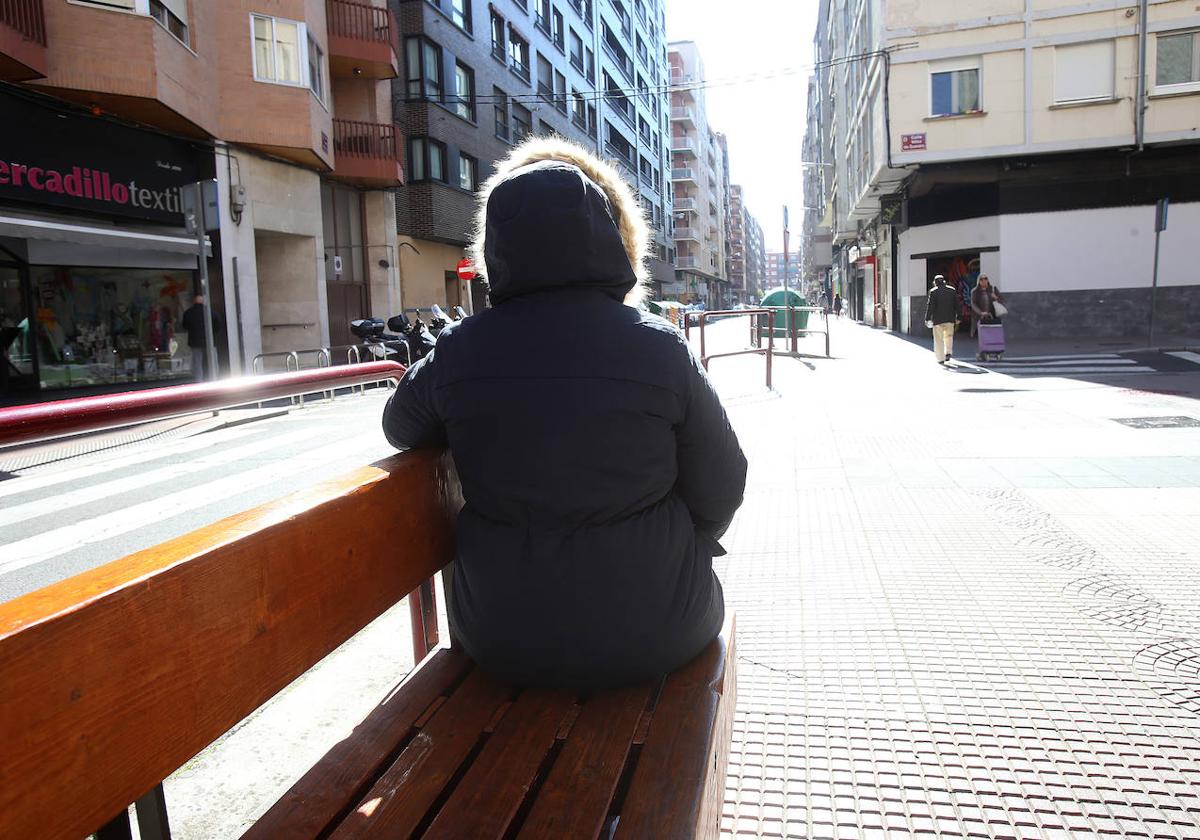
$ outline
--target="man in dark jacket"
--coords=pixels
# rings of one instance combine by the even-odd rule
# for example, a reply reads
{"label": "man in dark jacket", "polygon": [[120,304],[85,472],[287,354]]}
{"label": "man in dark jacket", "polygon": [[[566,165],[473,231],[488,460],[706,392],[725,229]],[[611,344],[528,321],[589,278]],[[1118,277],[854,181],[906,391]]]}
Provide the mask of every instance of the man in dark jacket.
{"label": "man in dark jacket", "polygon": [[[204,295],[196,295],[192,306],[184,312],[181,321],[188,336],[188,343],[191,350],[193,379],[202,380],[210,377],[208,352],[204,321],[206,309]],[[211,316],[214,339],[222,323],[214,311]]]}
{"label": "man in dark jacket", "polygon": [[943,365],[952,357],[953,339],[959,316],[958,292],[948,286],[944,276],[939,274],[934,277],[935,285],[928,294],[925,317],[926,325],[932,328],[934,340],[934,351],[938,364]]}
{"label": "man in dark jacket", "polygon": [[719,633],[724,613],[722,589],[712,570],[712,556],[725,553],[718,542],[742,501],[747,465],[719,399],[676,328],[622,302],[637,282],[607,192],[575,166],[554,159],[516,168],[492,189],[486,203],[485,260],[493,307],[443,330],[432,353],[412,366],[384,410],[384,432],[397,448],[450,446],[467,503],[460,514],[449,608],[458,643],[484,669],[518,683],[590,689],[628,684],[677,668],[693,658]]}

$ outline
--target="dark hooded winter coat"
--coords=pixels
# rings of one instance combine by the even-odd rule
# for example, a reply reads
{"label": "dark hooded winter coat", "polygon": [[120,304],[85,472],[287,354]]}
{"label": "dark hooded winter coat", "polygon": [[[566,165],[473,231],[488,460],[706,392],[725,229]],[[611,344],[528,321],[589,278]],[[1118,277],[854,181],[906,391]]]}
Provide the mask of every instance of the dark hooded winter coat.
{"label": "dark hooded winter coat", "polygon": [[457,521],[457,548],[448,607],[457,641],[482,668],[517,683],[592,689],[632,683],[680,667],[700,652],[719,632],[724,616],[722,589],[712,570],[712,556],[724,553],[718,542],[742,500],[747,464],[716,393],[679,332],[661,319],[622,303],[636,281],[606,194],[578,168],[555,160],[520,167],[490,193],[484,255],[493,307],[450,326],[439,337],[433,352],[410,368],[386,407],[383,424],[388,440],[399,448],[450,446],[466,501]]}

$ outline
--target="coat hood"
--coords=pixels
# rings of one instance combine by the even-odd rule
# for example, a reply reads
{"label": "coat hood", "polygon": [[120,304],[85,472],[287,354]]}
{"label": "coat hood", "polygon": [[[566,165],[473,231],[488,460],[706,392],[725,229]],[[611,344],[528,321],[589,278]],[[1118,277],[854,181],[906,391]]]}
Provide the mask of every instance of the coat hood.
{"label": "coat hood", "polygon": [[621,301],[638,283],[609,200],[604,191],[577,166],[559,160],[543,160],[515,169],[489,193],[486,206],[484,257],[492,302],[496,303],[528,293],[555,288],[596,288]]}

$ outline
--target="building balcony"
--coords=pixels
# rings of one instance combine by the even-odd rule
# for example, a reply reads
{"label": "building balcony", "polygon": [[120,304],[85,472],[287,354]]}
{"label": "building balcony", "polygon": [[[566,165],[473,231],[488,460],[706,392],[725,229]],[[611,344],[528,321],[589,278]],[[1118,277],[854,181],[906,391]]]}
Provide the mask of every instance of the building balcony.
{"label": "building balcony", "polygon": [[397,24],[392,13],[388,8],[354,0],[326,0],[329,38],[329,61],[331,76],[387,79],[398,76]]}
{"label": "building balcony", "polygon": [[697,146],[694,137],[672,135],[670,146],[672,153],[677,153],[685,155],[689,155],[693,158],[697,156]]}
{"label": "building balcony", "polygon": [[673,182],[687,182],[698,183],[696,171],[690,168],[673,168],[671,171],[671,177]]}
{"label": "building balcony", "polygon": [[47,69],[47,42],[43,0],[0,0],[0,81],[24,81],[44,77]]}
{"label": "building balcony", "polygon": [[675,198],[673,201],[673,207],[675,211],[692,212],[697,212],[697,199],[693,197]]}
{"label": "building balcony", "polygon": [[402,145],[400,133],[395,125],[333,119],[334,168],[333,177],[338,180],[367,187],[384,187],[399,186],[403,184],[403,169],[400,156]]}
{"label": "building balcony", "polygon": [[700,231],[695,228],[685,227],[676,227],[674,233],[674,239],[677,241],[690,241],[701,242]]}
{"label": "building balcony", "polygon": [[696,124],[695,119],[695,112],[692,107],[682,106],[675,106],[671,108],[671,120],[674,122],[680,122],[686,126],[694,128]]}
{"label": "building balcony", "polygon": [[700,258],[693,256],[678,256],[676,259],[676,267],[682,269],[699,269],[701,266]]}

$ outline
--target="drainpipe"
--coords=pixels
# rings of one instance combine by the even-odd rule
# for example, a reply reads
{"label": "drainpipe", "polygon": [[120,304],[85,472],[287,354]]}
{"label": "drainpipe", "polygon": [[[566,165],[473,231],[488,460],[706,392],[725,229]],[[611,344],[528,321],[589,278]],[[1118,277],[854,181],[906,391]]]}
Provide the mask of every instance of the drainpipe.
{"label": "drainpipe", "polygon": [[1137,89],[1135,107],[1135,139],[1137,151],[1141,152],[1144,147],[1146,99],[1147,91],[1146,69],[1148,28],[1148,0],[1139,0],[1138,41],[1138,66]]}

